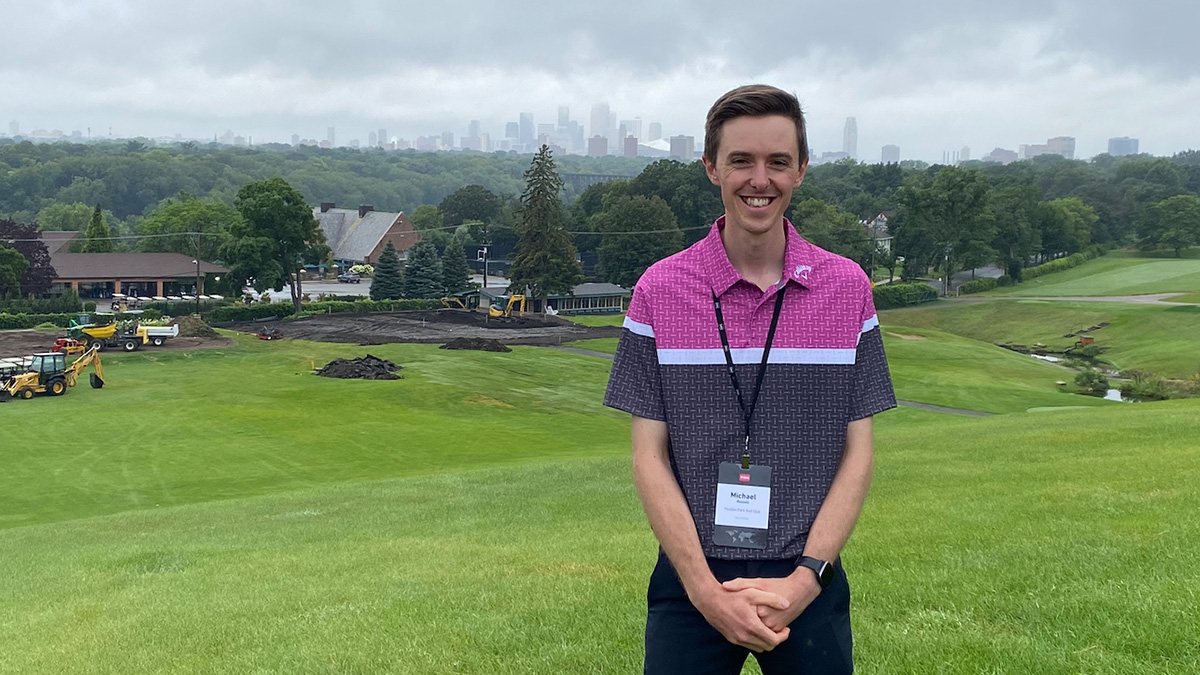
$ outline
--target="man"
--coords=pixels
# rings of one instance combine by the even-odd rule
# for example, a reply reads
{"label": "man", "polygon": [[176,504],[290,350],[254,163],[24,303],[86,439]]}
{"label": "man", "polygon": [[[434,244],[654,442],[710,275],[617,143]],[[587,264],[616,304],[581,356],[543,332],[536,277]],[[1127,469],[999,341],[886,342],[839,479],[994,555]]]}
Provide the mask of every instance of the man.
{"label": "man", "polygon": [[738,673],[751,651],[765,673],[852,673],[848,584],[839,557],[861,510],[873,468],[872,415],[896,406],[867,276],[856,264],[803,241],[784,216],[793,190],[801,184],[809,161],[803,115],[796,97],[773,87],[752,84],[724,94],[708,112],[703,162],[711,182],[720,188],[725,212],[704,240],[650,267],[635,287],[604,403],[632,414],[633,475],[638,493],[661,550],[649,584],[645,666],[646,673]]}

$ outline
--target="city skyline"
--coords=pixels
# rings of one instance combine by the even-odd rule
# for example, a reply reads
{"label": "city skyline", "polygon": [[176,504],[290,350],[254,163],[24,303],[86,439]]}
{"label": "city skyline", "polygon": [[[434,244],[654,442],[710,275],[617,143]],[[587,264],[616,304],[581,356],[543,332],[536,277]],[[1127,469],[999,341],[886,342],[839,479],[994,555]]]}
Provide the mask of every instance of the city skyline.
{"label": "city skyline", "polygon": [[[1192,119],[1200,103],[1200,70],[1189,50],[1187,28],[1200,16],[1200,8],[1155,0],[1132,7],[1109,0],[1063,0],[1048,8],[1028,1],[979,7],[929,0],[902,8],[877,1],[862,6],[782,7],[770,25],[730,23],[717,33],[706,28],[721,22],[725,7],[709,0],[635,7],[641,24],[672,26],[655,40],[632,41],[608,26],[615,8],[531,6],[515,11],[467,0],[447,6],[398,8],[378,0],[352,0],[343,12],[309,0],[280,5],[217,0],[203,7],[175,2],[112,0],[60,3],[15,0],[1,13],[10,29],[10,55],[0,66],[0,120],[16,120],[27,132],[37,128],[123,136],[210,138],[228,131],[257,142],[289,142],[292,134],[321,141],[334,126],[337,145],[380,128],[407,139],[451,132],[460,139],[473,119],[494,142],[521,112],[533,112],[534,124],[557,122],[557,106],[566,105],[591,138],[591,106],[606,102],[614,129],[624,120],[660,123],[662,139],[684,134],[702,140],[704,114],[718,95],[739,84],[762,81],[796,92],[807,110],[811,145],[817,153],[842,150],[845,118],[858,119],[858,158],[870,161],[884,144],[900,147],[903,158],[936,162],[948,148],[1010,149],[1062,135],[1077,139],[1076,157],[1087,158],[1106,151],[1109,138],[1137,138],[1140,151],[1161,156],[1200,145]],[[396,30],[397,20],[410,27],[435,22],[448,13],[473,18],[454,31]],[[811,26],[789,52],[739,48],[790,37],[794,25]],[[60,35],[72,42],[70,52],[43,49],[46,35]],[[333,49],[349,40],[354,49]]]}

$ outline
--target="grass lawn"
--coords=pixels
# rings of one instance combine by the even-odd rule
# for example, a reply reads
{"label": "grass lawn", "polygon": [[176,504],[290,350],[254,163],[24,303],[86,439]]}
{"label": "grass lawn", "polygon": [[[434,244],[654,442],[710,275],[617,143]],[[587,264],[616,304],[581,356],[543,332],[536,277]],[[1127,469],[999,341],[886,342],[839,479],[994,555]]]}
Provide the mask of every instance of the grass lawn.
{"label": "grass lawn", "polygon": [[[5,470],[0,473],[0,528],[299,489],[328,483],[432,474],[459,469],[557,458],[626,453],[628,440],[624,414],[602,407],[600,398],[611,366],[608,362],[536,347],[515,347],[511,354],[439,350],[436,345],[385,345],[366,347],[298,341],[265,342],[246,337],[239,348],[185,352],[143,350],[132,355],[104,354],[107,385],[99,391],[82,384],[61,398],[39,397],[0,405]],[[399,381],[340,380],[311,376],[311,370],[337,357],[356,357],[368,352],[405,366]]]}
{"label": "grass lawn", "polygon": [[1187,377],[1200,371],[1200,342],[1196,331],[1200,323],[1200,307],[1117,304],[1110,303],[1022,300],[999,300],[988,302],[931,308],[918,308],[879,313],[885,325],[896,323],[919,329],[934,329],[978,340],[1024,344],[1040,342],[1057,349],[1072,346],[1077,339],[1061,337],[1106,322],[1112,324],[1093,333],[1096,343],[1109,349],[1102,357],[1122,369],[1138,369],[1152,371],[1168,377]]}
{"label": "grass lawn", "polygon": [[[630,485],[627,458],[610,457],[469,470],[464,466],[434,475],[317,486],[284,493],[0,530],[0,672],[43,673],[255,672],[442,673],[628,673],[639,669],[645,584],[656,548]],[[1200,621],[1200,487],[1193,440],[1200,434],[1200,405],[1190,401],[976,420],[910,410],[891,411],[879,418],[877,478],[855,537],[844,555],[853,587],[858,672],[866,673],[1186,673],[1200,668],[1200,648],[1194,628]]]}
{"label": "grass lawn", "polygon": [[580,324],[590,326],[622,326],[626,315],[622,314],[582,315],[575,315],[568,317],[570,321]]}
{"label": "grass lawn", "polygon": [[1127,251],[1115,251],[1077,267],[1024,282],[1017,286],[997,289],[988,294],[1014,296],[1119,296],[1176,292],[1200,292],[1200,247],[1186,251],[1183,258],[1148,257],[1144,254]]}
{"label": "grass lawn", "polygon": [[611,354],[615,354],[618,344],[619,338],[599,338],[595,339],[581,340],[565,343],[566,346]]}

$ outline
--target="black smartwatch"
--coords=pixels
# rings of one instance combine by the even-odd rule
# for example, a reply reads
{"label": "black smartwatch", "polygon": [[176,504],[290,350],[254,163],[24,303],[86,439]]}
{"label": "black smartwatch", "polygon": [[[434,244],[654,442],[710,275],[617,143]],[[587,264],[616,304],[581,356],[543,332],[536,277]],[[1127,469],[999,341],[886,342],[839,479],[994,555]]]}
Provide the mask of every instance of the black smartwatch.
{"label": "black smartwatch", "polygon": [[806,567],[814,572],[821,589],[825,589],[833,582],[834,576],[834,567],[831,563],[809,556],[801,556],[797,561],[797,567]]}

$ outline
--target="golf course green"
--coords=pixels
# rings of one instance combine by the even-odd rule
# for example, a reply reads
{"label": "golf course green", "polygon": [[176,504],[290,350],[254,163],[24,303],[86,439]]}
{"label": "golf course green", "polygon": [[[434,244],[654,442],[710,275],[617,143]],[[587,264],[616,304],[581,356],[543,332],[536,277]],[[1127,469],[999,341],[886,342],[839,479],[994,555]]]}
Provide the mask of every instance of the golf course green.
{"label": "golf course green", "polygon": [[[645,585],[657,549],[629,480],[628,416],[601,406],[609,359],[533,346],[502,353],[439,350],[435,345],[353,346],[239,336],[230,348],[105,355],[106,387],[0,405],[0,673],[626,673],[640,671]],[[1055,381],[1071,379],[1071,371],[993,346],[1000,340],[1036,341],[1109,320],[1095,336],[1115,360],[1187,371],[1187,343],[1169,337],[1195,327],[1200,315],[1177,307],[998,300],[881,313],[897,396],[906,401],[993,413],[977,418],[903,407],[876,418],[876,476],[862,518],[843,556],[852,582],[857,673],[1069,673],[1174,674],[1200,672],[1200,461],[1200,400],[1123,404],[1067,393]],[[338,380],[314,376],[315,366],[368,353],[401,364],[403,380]],[[614,340],[574,346],[611,353]]]}

